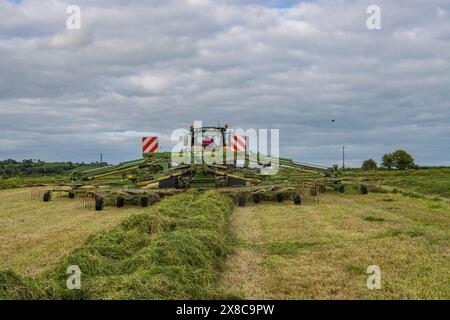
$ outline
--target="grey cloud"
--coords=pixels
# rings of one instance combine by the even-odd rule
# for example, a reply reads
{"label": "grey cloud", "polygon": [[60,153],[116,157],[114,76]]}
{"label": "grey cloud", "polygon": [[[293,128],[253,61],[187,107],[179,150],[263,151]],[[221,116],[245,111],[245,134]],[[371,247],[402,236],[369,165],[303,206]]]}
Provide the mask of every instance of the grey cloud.
{"label": "grey cloud", "polygon": [[330,165],[340,160],[340,146],[347,145],[349,163],[356,166],[368,156],[379,160],[383,153],[402,147],[412,152],[421,164],[447,164],[450,160],[450,90],[450,5],[444,0],[376,1],[382,7],[382,30],[373,32],[365,27],[367,7],[372,1],[328,1],[141,1],[76,0],[82,9],[83,27],[80,31],[65,31],[65,9],[70,2],[40,1],[28,0],[17,6],[3,1],[0,6],[0,158],[39,158],[47,160],[95,160],[101,151],[110,162],[139,157],[139,140],[135,133],[155,132],[159,134],[166,150],[170,148],[169,133],[197,119],[206,123],[229,122],[233,127],[279,128],[281,132],[281,154],[302,161]]}

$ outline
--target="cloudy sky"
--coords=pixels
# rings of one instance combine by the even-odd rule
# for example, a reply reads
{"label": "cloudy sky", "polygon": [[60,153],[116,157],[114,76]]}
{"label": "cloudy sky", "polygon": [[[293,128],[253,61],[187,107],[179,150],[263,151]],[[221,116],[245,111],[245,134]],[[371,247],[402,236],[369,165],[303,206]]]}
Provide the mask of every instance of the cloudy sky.
{"label": "cloudy sky", "polygon": [[[450,4],[449,0],[271,1],[165,0],[156,1],[118,0],[0,0],[0,158],[87,161],[96,161],[101,151],[109,163],[140,158],[140,135],[157,134],[164,149],[171,149],[169,134],[176,128],[185,127],[194,120],[201,120],[206,124],[228,123],[239,128],[280,128],[281,154],[299,161],[328,165],[339,162],[342,144],[346,146],[348,163],[356,166],[369,157],[379,160],[384,153],[403,147],[412,153],[418,163],[427,165],[450,164]],[[81,8],[82,30],[66,30],[67,6],[73,4]],[[381,30],[368,30],[366,9],[371,3],[381,7]]]}

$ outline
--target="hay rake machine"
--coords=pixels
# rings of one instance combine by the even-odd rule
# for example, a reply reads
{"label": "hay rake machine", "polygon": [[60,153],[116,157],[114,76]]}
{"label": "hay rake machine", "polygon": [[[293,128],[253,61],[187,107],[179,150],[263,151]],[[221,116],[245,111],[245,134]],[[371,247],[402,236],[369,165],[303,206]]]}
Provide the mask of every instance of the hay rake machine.
{"label": "hay rake machine", "polygon": [[278,158],[279,173],[275,175],[266,175],[261,172],[272,167],[272,158],[248,151],[248,138],[237,135],[226,126],[220,127],[190,127],[182,138],[180,149],[175,152],[158,152],[158,137],[142,137],[143,158],[81,172],[75,171],[71,175],[69,184],[46,190],[42,196],[44,202],[50,201],[55,195],[67,197],[75,200],[77,208],[86,209],[93,208],[97,211],[102,211],[105,205],[114,205],[119,208],[129,204],[147,207],[168,196],[183,192],[189,188],[195,188],[200,190],[213,188],[232,197],[239,206],[245,206],[247,201],[251,200],[255,203],[268,200],[282,202],[289,199],[297,205],[319,202],[319,197],[329,186],[331,181],[333,189],[344,188],[335,177],[335,172],[327,168],[295,162],[289,159]]}

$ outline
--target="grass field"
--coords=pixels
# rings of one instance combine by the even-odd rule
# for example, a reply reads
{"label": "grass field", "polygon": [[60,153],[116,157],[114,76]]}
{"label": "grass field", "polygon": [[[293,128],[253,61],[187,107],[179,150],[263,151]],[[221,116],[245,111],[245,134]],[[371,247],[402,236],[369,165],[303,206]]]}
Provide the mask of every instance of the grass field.
{"label": "grass field", "polygon": [[[450,179],[448,169],[432,169],[427,176],[426,171],[397,172],[393,171],[349,171],[346,175],[401,191],[394,193],[374,193],[364,196],[354,193],[326,193],[316,205],[295,206],[291,203],[266,203],[233,209],[228,199],[214,192],[205,194],[193,192],[171,197],[150,208],[127,207],[120,209],[108,207],[102,212],[76,209],[72,199],[57,198],[48,203],[27,199],[28,189],[0,190],[0,298],[39,299],[174,299],[236,298],[255,299],[450,299],[450,208],[448,188]],[[69,292],[65,289],[66,269],[71,263],[83,266],[84,288],[79,292]],[[378,265],[381,270],[382,290],[369,290],[366,285],[368,265]]]}
{"label": "grass field", "polygon": [[344,176],[349,177],[355,177],[363,179],[367,179],[369,183],[375,183],[379,185],[389,187],[390,190],[403,192],[403,193],[417,196],[424,195],[430,197],[443,198],[450,201],[450,168],[433,168],[431,169],[407,170],[406,171],[398,170],[375,170],[371,171],[355,170],[350,170],[345,172]]}
{"label": "grass field", "polygon": [[119,210],[113,207],[108,207],[101,213],[95,213],[85,210],[77,210],[73,202],[62,198],[52,202],[45,203],[40,200],[26,200],[27,189],[0,190],[0,201],[2,205],[0,212],[0,270],[11,268],[21,274],[27,275],[36,274],[55,265],[62,256],[81,245],[90,235],[106,230],[117,224],[125,218],[141,210],[138,208],[130,208]]}
{"label": "grass field", "polygon": [[9,178],[8,179],[0,178],[0,190],[4,190],[17,188],[21,188],[39,185],[41,184],[48,185],[52,185],[67,182],[68,178],[63,175],[54,175],[50,176],[29,176]]}
{"label": "grass field", "polygon": [[[268,204],[235,209],[231,222],[236,248],[235,254],[228,257],[221,281],[226,292],[245,299],[363,299],[370,298],[393,299],[450,299],[450,205],[441,202],[409,198],[392,194],[371,194],[367,196],[327,194],[319,205],[301,207],[288,204]],[[382,290],[369,290],[366,285],[368,275],[365,271],[369,265],[378,265],[381,269]]]}
{"label": "grass field", "polygon": [[[21,263],[8,266],[10,270],[0,272],[0,299],[209,299],[221,297],[216,282],[218,269],[229,247],[229,242],[227,238],[229,217],[233,207],[231,200],[215,191],[200,193],[190,191],[167,199],[150,208],[140,209],[140,213],[131,216],[109,230],[92,236],[62,257],[54,266],[48,267],[46,271],[32,277],[19,274],[16,269]],[[66,288],[67,268],[73,265],[79,266],[82,273],[82,285],[80,290],[70,290]],[[46,217],[47,209],[36,213],[59,230],[58,223]],[[78,229],[84,229],[90,222],[76,223]],[[98,218],[98,213],[88,210],[87,215]],[[41,252],[47,252],[49,248],[43,247]],[[104,214],[115,215],[113,211]],[[34,260],[30,260],[30,264],[35,264]],[[54,201],[57,206],[60,201]],[[9,254],[14,254],[12,249]]]}

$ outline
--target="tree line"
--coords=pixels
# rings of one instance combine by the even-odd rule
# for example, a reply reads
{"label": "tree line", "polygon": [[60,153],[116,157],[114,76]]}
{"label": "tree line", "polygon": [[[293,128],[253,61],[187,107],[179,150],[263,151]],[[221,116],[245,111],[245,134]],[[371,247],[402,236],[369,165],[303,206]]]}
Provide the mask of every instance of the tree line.
{"label": "tree line", "polygon": [[77,168],[84,167],[87,169],[90,167],[97,167],[101,165],[107,165],[96,162],[87,164],[85,163],[61,162],[46,162],[39,160],[28,159],[20,161],[18,161],[11,159],[0,161],[0,178],[7,178],[19,176],[44,175],[53,175],[64,174],[69,172]]}
{"label": "tree line", "polygon": [[[394,169],[405,170],[419,167],[415,163],[414,159],[409,153],[404,150],[400,149],[392,153],[387,153],[382,157],[381,162],[381,167],[388,169]],[[378,166],[375,160],[369,159],[364,161],[362,165],[362,169],[367,170],[372,170],[377,169]]]}

